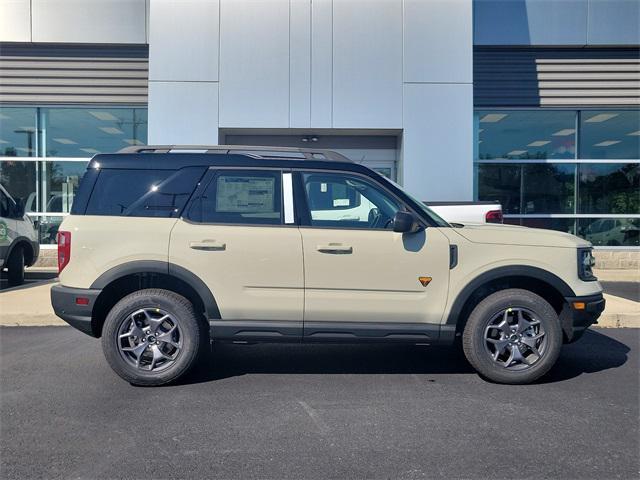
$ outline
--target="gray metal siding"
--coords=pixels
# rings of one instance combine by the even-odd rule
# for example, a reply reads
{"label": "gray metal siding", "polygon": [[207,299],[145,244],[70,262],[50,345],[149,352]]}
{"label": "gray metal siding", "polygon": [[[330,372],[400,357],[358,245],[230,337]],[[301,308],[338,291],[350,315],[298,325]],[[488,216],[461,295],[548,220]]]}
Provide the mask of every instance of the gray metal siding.
{"label": "gray metal siding", "polygon": [[581,48],[522,48],[474,47],[474,105],[479,106],[590,106],[611,105],[629,106],[640,105],[640,48],[595,49]]}
{"label": "gray metal siding", "polygon": [[108,104],[146,105],[148,89],[148,48],[137,46],[105,46],[98,52],[95,46],[65,48],[59,45],[39,46],[0,44],[0,102],[4,104]]}

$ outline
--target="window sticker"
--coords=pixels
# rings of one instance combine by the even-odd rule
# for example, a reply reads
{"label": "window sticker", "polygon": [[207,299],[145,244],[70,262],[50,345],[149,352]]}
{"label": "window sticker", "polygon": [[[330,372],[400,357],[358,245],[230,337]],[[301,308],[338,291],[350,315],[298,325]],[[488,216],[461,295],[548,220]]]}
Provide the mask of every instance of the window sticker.
{"label": "window sticker", "polygon": [[216,211],[222,213],[241,213],[274,212],[274,205],[275,178],[259,177],[220,176],[217,182]]}

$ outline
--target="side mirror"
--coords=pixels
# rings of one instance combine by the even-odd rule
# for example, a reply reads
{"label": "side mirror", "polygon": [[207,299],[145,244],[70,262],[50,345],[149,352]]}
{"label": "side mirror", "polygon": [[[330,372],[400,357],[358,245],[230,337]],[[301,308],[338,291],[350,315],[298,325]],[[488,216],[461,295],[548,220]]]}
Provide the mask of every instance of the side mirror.
{"label": "side mirror", "polygon": [[393,226],[393,231],[400,233],[414,233],[419,231],[423,228],[419,223],[416,218],[413,214],[408,212],[399,211],[394,215]]}

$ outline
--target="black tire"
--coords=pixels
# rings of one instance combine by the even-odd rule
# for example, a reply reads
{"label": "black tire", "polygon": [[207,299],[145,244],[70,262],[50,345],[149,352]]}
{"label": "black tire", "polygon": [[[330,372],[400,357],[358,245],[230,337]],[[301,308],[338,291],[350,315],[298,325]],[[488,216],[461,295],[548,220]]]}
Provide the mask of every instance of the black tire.
{"label": "black tire", "polygon": [[[493,293],[480,302],[473,310],[466,325],[462,336],[464,353],[469,362],[481,376],[495,382],[507,384],[525,384],[533,382],[549,371],[556,362],[560,353],[562,345],[562,332],[558,315],[551,305],[541,297],[529,291],[521,289],[508,289]],[[544,330],[546,338],[544,349],[540,349],[540,356],[534,355],[523,346],[530,358],[534,358],[530,366],[522,363],[518,369],[511,369],[515,367],[515,362],[510,363],[512,367],[508,368],[496,362],[485,340],[485,331],[491,322],[508,309],[516,312],[520,309],[533,313]],[[508,356],[510,350],[505,350],[504,355]]]}
{"label": "black tire", "polygon": [[24,253],[24,248],[20,245],[16,245],[13,249],[7,262],[8,276],[8,286],[16,286],[24,284],[24,272],[25,268]]}
{"label": "black tire", "polygon": [[[104,354],[110,366],[119,376],[133,385],[148,386],[157,386],[169,383],[176,380],[188,372],[209,347],[208,335],[203,321],[199,319],[194,310],[193,306],[186,298],[171,291],[159,289],[145,289],[133,293],[120,300],[107,315],[104,325],[101,340]],[[142,309],[160,309],[171,316],[171,321],[176,323],[179,328],[181,347],[172,364],[160,371],[145,371],[129,363],[125,358],[126,354],[122,353],[118,342],[121,329],[133,313]]]}

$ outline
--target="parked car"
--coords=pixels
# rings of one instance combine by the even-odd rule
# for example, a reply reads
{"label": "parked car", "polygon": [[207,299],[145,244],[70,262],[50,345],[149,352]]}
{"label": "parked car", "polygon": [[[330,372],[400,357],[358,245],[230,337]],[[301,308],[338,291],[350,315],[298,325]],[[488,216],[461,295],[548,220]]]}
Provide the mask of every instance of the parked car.
{"label": "parked car", "polygon": [[0,185],[0,270],[7,270],[8,285],[13,286],[22,284],[24,280],[24,272],[25,266],[31,266],[37,261],[39,250],[38,235],[31,218],[27,216],[21,203],[12,198],[2,185]]}
{"label": "parked car", "polygon": [[127,148],[122,153],[95,155],[78,189],[70,215],[65,218],[58,233],[59,285],[52,286],[51,297],[56,314],[81,331],[102,339],[103,352],[113,371],[134,385],[161,385],[181,377],[209,348],[210,342],[350,342],[381,342],[450,345],[459,337],[468,360],[481,375],[496,382],[519,384],[536,380],[555,364],[563,343],[577,340],[605,309],[602,288],[590,270],[593,262],[591,245],[580,238],[561,232],[502,225],[451,225],[400,188],[369,169],[330,151],[265,147],[197,147],[148,146]]}
{"label": "parked car", "polygon": [[502,208],[499,202],[483,201],[472,202],[470,201],[451,201],[447,202],[425,202],[428,207],[449,223],[457,223],[464,224],[473,223],[477,224],[488,223],[503,223],[503,217]]}

